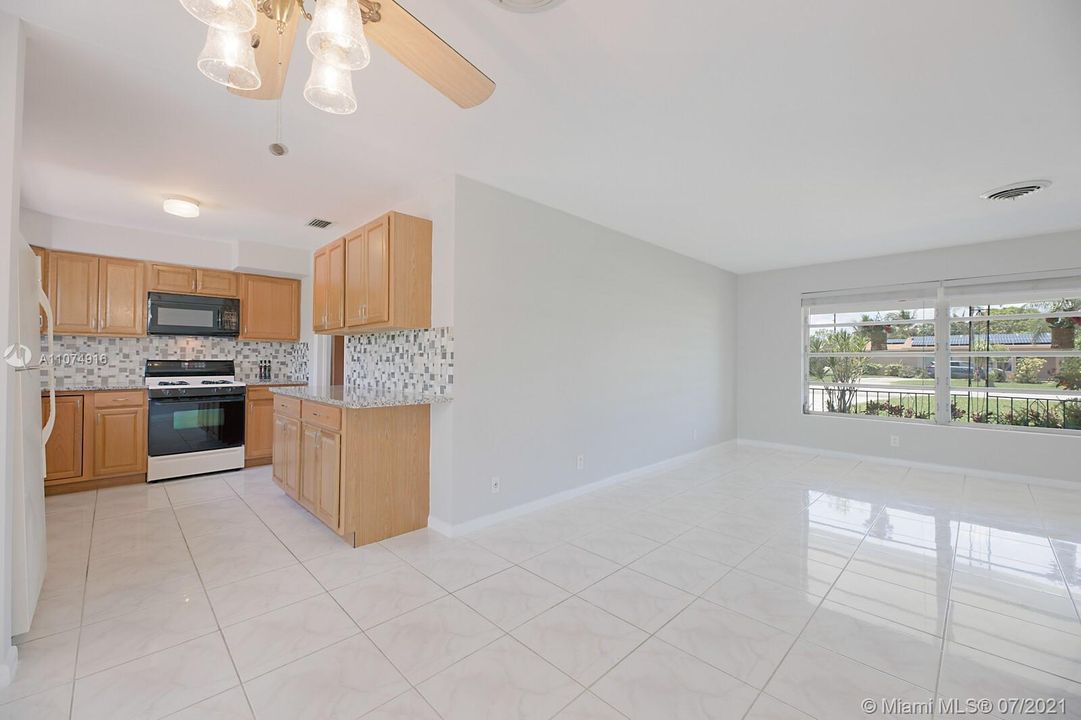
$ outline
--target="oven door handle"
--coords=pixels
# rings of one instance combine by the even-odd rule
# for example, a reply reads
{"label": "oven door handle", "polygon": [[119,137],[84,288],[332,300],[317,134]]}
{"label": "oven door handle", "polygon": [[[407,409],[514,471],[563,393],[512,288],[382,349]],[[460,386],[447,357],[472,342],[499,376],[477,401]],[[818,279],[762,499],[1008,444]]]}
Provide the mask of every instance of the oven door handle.
{"label": "oven door handle", "polygon": [[226,403],[232,403],[243,402],[246,395],[240,394],[235,395],[188,396],[170,397],[153,397],[149,398],[150,402],[161,404],[173,404],[177,403],[206,402],[210,401]]}

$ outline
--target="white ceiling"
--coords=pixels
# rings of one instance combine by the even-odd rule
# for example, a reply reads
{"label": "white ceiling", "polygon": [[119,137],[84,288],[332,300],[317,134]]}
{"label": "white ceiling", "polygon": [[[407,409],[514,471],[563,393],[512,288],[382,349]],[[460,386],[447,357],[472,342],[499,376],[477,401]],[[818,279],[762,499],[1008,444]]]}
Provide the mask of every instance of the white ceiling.
{"label": "white ceiling", "polygon": [[[25,116],[24,205],[53,215],[218,239],[242,239],[315,247],[412,195],[433,179],[457,172],[737,272],[935,247],[1081,227],[1081,42],[1081,3],[1076,0],[914,0],[890,3],[861,0],[668,0],[569,0],[549,12],[517,16],[485,0],[402,0],[402,4],[490,75],[499,86],[490,101],[462,111],[374,46],[371,66],[355,75],[360,111],[351,117],[333,117],[309,107],[300,96],[310,59],[298,40],[283,106],[287,158],[272,158],[265,148],[274,138],[274,104],[237,98],[203,78],[193,66],[205,31],[175,0],[0,0],[0,10],[24,16],[29,27]],[[978,194],[1007,182],[1051,178],[1054,187],[1013,203],[981,201]],[[160,195],[188,194],[204,201],[203,218],[186,222],[161,213]],[[302,227],[315,215],[338,222],[325,232]]]}

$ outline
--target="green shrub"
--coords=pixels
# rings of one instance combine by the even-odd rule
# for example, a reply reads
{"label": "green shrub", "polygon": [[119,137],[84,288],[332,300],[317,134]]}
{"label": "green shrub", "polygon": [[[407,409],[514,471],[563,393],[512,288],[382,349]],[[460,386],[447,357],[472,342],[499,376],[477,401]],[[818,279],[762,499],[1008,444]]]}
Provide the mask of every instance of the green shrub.
{"label": "green shrub", "polygon": [[1017,361],[1015,369],[1015,380],[1019,383],[1035,384],[1040,382],[1040,375],[1047,361],[1043,358],[1022,358]]}
{"label": "green shrub", "polygon": [[1081,390],[1081,358],[1074,357],[1072,358],[1067,358],[1063,360],[1058,373],[1053,377],[1058,386],[1068,390]]}

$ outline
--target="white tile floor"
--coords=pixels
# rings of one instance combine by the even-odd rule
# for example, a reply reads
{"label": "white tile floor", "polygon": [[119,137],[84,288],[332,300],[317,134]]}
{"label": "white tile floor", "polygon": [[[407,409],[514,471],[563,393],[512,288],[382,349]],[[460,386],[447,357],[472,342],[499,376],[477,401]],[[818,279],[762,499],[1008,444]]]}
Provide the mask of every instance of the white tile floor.
{"label": "white tile floor", "polygon": [[18,640],[21,662],[17,681],[0,691],[0,720],[171,718],[179,719],[504,720],[547,718],[594,720],[861,718],[863,698],[1065,698],[1065,717],[1081,718],[1081,491],[1054,489],[760,449],[730,447],[712,452],[671,470],[635,479],[457,540],[424,530],[353,551],[275,488],[266,468],[154,486],[137,486],[48,498],[49,572],[33,628]]}

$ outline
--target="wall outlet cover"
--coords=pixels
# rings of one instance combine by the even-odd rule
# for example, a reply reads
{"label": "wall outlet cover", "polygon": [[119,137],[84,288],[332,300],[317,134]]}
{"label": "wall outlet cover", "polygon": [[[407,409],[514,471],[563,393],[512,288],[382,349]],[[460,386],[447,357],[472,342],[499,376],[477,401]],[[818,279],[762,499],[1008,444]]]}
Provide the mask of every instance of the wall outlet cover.
{"label": "wall outlet cover", "polygon": [[585,460],[584,455],[578,455],[576,459],[576,466],[578,470],[584,469]]}
{"label": "wall outlet cover", "polygon": [[491,482],[491,493],[495,494],[500,492],[501,482],[499,477],[492,477]]}

